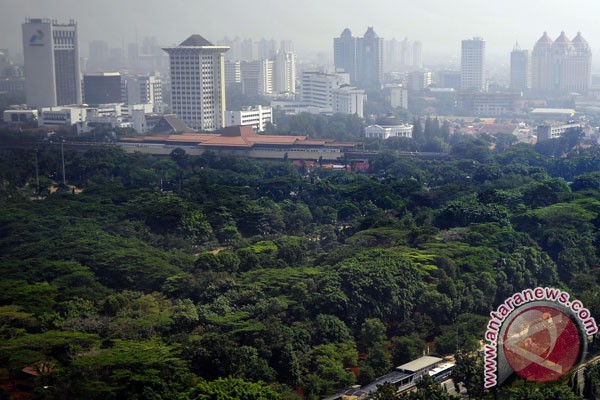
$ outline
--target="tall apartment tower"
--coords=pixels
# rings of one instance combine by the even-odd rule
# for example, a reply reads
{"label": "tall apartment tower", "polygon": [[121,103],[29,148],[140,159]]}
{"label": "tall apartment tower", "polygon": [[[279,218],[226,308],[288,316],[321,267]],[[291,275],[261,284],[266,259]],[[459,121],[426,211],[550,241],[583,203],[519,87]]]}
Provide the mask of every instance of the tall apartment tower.
{"label": "tall apartment tower", "polygon": [[351,30],[345,27],[339,38],[334,38],[334,62],[335,68],[349,74],[351,83],[356,84],[358,77],[358,67],[359,51],[357,38],[353,37]]}
{"label": "tall apartment tower", "polygon": [[295,53],[279,51],[274,58],[273,65],[273,72],[274,80],[273,84],[275,92],[282,93],[295,94],[296,90],[295,86],[296,82],[296,58]]}
{"label": "tall apartment tower", "polygon": [[522,50],[517,42],[511,52],[510,65],[510,86],[511,90],[520,91],[527,91],[531,86],[531,73],[529,53],[528,50]]}
{"label": "tall apartment tower", "polygon": [[229,48],[228,46],[216,46],[201,36],[195,33],[178,46],[164,47],[163,49],[169,56],[170,61],[171,91],[172,97],[171,101],[172,111],[187,123],[191,128],[203,131],[212,131],[220,129],[225,126],[225,88],[224,55]]}
{"label": "tall apartment tower", "polygon": [[591,86],[591,70],[592,54],[589,45],[579,32],[571,42],[563,31],[556,40],[552,41],[545,32],[535,45],[532,54],[532,89],[538,92],[560,93],[577,92],[585,94]]}
{"label": "tall apartment tower", "polygon": [[402,66],[407,67],[411,65],[412,65],[412,55],[413,57],[412,49],[412,45],[410,41],[405,37],[401,42],[401,62]]}
{"label": "tall apartment tower", "polygon": [[75,104],[81,104],[81,87],[77,29],[76,23],[72,20],[65,24],[59,24],[56,20],[42,19],[28,19],[22,26],[24,59],[25,63],[26,90],[27,104],[31,107],[45,107]]}
{"label": "tall apartment tower", "polygon": [[414,68],[419,70],[423,68],[423,43],[420,41],[415,41],[413,44],[413,57],[412,59]]}
{"label": "tall apartment tower", "polygon": [[463,40],[461,50],[461,89],[466,90],[485,91],[486,87],[485,82],[484,66],[485,54],[485,41],[479,37],[475,37],[472,39]]}

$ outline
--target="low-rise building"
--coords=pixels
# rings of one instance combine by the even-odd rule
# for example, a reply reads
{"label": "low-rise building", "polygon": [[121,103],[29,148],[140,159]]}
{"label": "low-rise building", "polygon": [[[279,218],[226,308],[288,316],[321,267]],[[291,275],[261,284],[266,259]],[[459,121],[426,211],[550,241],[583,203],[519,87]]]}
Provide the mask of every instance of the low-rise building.
{"label": "low-rise building", "polygon": [[21,124],[29,122],[34,122],[38,120],[38,110],[30,109],[9,109],[3,111],[3,121],[8,124]]}
{"label": "low-rise building", "polygon": [[387,139],[393,137],[399,137],[412,138],[413,125],[401,123],[395,116],[388,116],[380,119],[376,124],[366,127],[364,134],[366,138],[372,138]]}
{"label": "low-rise building", "polygon": [[523,95],[519,92],[505,92],[491,93],[469,92],[464,92],[459,95],[458,100],[459,109],[468,114],[480,116],[496,116],[509,115],[518,113],[519,98]]}
{"label": "low-rise building", "polygon": [[271,107],[258,105],[254,107],[247,107],[238,111],[226,111],[225,120],[225,126],[251,125],[257,132],[264,132],[268,123],[273,123],[273,113]]}
{"label": "low-rise building", "polygon": [[539,125],[537,128],[537,140],[538,142],[546,140],[553,139],[560,137],[569,129],[574,129],[583,128],[582,124],[578,123],[570,123],[566,124],[561,124],[549,125],[551,124]]}

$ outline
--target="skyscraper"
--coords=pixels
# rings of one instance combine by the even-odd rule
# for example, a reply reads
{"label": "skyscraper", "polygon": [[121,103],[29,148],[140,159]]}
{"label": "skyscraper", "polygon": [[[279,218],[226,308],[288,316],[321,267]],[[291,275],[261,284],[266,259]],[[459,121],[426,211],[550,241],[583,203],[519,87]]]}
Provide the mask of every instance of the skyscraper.
{"label": "skyscraper", "polygon": [[279,51],[276,55],[273,62],[273,72],[274,80],[273,84],[275,93],[287,93],[292,94],[296,93],[295,83],[296,81],[296,58],[295,53]]}
{"label": "skyscraper", "polygon": [[413,44],[413,67],[416,69],[422,69],[423,67],[423,58],[422,54],[423,48],[423,43],[420,41],[415,41]]}
{"label": "skyscraper", "polygon": [[377,35],[372,27],[369,27],[362,38],[353,37],[351,32],[347,27],[342,33],[339,38],[334,38],[334,62],[336,69],[349,74],[351,84],[359,84],[363,86],[380,86],[383,82],[383,62],[384,40]]}
{"label": "skyscraper", "polygon": [[65,24],[59,24],[56,20],[42,19],[28,19],[22,26],[25,67],[27,104],[32,107],[46,107],[81,103],[81,88],[77,29],[77,25],[73,20]]}
{"label": "skyscraper", "polygon": [[200,35],[193,34],[178,46],[164,47],[163,50],[169,54],[171,82],[172,110],[192,128],[204,131],[212,131],[217,130],[225,126],[225,88],[224,55],[229,48],[228,46],[215,46]]}
{"label": "skyscraper", "polygon": [[353,37],[350,29],[345,28],[339,38],[334,38],[334,62],[335,68],[349,74],[351,83],[354,84],[357,82],[358,74],[358,58],[359,60],[358,43],[357,38]]}
{"label": "skyscraper", "polygon": [[527,91],[531,86],[531,70],[528,50],[522,50],[518,44],[516,43],[511,53],[510,64],[510,89],[518,91]]}
{"label": "skyscraper", "polygon": [[461,50],[461,89],[468,90],[485,91],[486,87],[485,82],[484,66],[485,54],[485,41],[479,37],[475,37],[472,39],[463,40]]}
{"label": "skyscraper", "polygon": [[368,28],[362,39],[359,40],[360,46],[359,78],[359,82],[366,87],[380,87],[383,83],[383,47],[384,39],[379,37],[375,32],[372,26]]}
{"label": "skyscraper", "polygon": [[579,32],[571,42],[563,31],[553,43],[545,31],[535,45],[532,54],[532,89],[539,92],[563,93],[576,92],[585,94],[589,90],[591,83],[591,70],[592,54],[589,45]]}

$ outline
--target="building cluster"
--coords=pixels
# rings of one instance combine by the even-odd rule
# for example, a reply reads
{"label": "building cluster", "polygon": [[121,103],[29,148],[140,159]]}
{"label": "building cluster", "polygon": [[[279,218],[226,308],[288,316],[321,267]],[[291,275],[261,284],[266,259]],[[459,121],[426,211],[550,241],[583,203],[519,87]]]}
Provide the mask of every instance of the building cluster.
{"label": "building cluster", "polygon": [[[81,73],[78,40],[77,24],[72,20],[67,23],[60,23],[55,20],[45,19],[28,19],[22,26],[25,82],[24,86],[28,109],[20,106],[4,111],[4,121],[11,123],[37,122],[39,126],[55,127],[60,126],[74,126],[79,133],[89,131],[100,124],[116,128],[130,128],[143,133],[148,125],[146,119],[154,114],[163,112],[162,85],[160,74],[148,75],[129,73],[123,75],[118,72],[97,72]],[[92,60],[97,56],[92,52]]]}
{"label": "building cluster", "polygon": [[[486,71],[486,42],[480,36],[461,41],[460,69],[432,71],[423,67],[423,46],[420,41],[384,40],[370,26],[361,37],[355,37],[347,27],[333,42],[333,65],[298,64],[291,41],[224,39],[214,44],[195,33],[178,45],[159,47],[156,38],[144,38],[142,44],[134,43],[128,45],[126,58],[122,49],[113,49],[101,40],[90,41],[89,58],[79,57],[77,24],[73,21],[62,23],[47,19],[28,19],[22,26],[24,66],[22,70],[10,62],[7,51],[0,49],[0,92],[24,89],[28,106],[16,106],[4,114],[5,122],[17,124],[34,120],[41,126],[74,125],[80,133],[101,125],[134,129],[141,133],[149,132],[165,112],[173,113],[166,119],[169,132],[180,131],[183,126],[186,132],[216,132],[233,125],[251,125],[256,132],[263,132],[274,124],[274,110],[292,114],[304,112],[327,114],[341,113],[365,118],[366,90],[384,90],[390,109],[411,110],[418,104],[420,114],[443,115],[443,110],[460,115],[488,117],[529,115],[532,105],[544,107],[546,99],[559,99],[593,93],[591,71],[592,54],[589,45],[579,32],[571,41],[563,31],[554,41],[545,32],[530,52],[516,44],[510,55],[510,86],[488,80],[492,73]],[[411,137],[413,128],[405,122],[368,115],[374,123],[365,129],[365,136],[370,138]],[[227,109],[226,89],[249,96],[266,96],[271,102],[270,107],[250,104],[236,104],[236,109]],[[558,119],[559,128],[541,131],[540,137],[553,137],[567,121]],[[549,118],[539,116],[545,123]]]}
{"label": "building cluster", "polygon": [[221,46],[227,46],[229,50],[225,55],[225,83],[227,87],[238,86],[245,95],[252,96],[293,96],[296,92],[296,82],[297,78],[296,65],[297,61],[291,41],[281,41],[279,47],[276,41],[263,39],[257,43],[249,39],[242,40],[236,37],[234,40],[225,39],[218,42]]}

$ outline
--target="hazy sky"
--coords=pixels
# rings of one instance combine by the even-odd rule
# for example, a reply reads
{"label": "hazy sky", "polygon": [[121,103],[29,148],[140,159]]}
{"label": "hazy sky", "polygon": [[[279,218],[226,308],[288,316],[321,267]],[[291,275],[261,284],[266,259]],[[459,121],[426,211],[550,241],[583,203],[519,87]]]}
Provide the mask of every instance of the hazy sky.
{"label": "hazy sky", "polygon": [[362,36],[369,25],[373,27],[378,35],[386,39],[407,37],[411,40],[421,40],[424,45],[424,53],[437,52],[460,55],[460,40],[477,36],[484,37],[489,54],[509,53],[517,40],[523,49],[530,49],[545,30],[554,40],[563,29],[571,39],[580,30],[596,55],[600,46],[600,0],[573,0],[569,2],[552,0],[370,0],[366,1],[338,0],[92,0],[0,0],[0,48],[8,47],[13,52],[22,52],[21,25],[27,17],[46,17],[63,21],[73,18],[78,22],[80,35],[80,48],[83,55],[87,54],[88,40],[103,39],[115,47],[135,41],[135,37],[156,36],[161,45],[180,43],[192,33],[198,33],[212,41],[225,37],[289,39],[293,41],[297,50],[332,53],[332,38],[338,36],[345,27],[350,28],[355,36]]}

